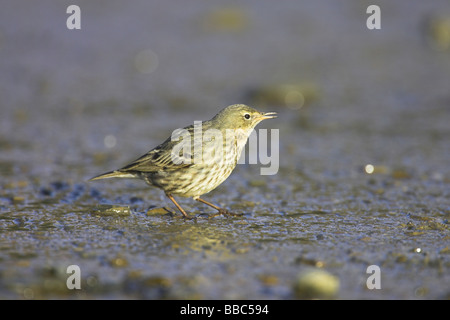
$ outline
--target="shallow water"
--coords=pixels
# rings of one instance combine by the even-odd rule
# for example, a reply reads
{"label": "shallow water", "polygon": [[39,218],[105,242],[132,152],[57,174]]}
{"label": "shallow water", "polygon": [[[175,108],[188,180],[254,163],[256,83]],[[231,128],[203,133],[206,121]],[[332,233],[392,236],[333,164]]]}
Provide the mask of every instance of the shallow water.
{"label": "shallow water", "polygon": [[[450,48],[439,34],[445,33],[450,7],[445,1],[411,1],[381,2],[382,30],[370,31],[365,26],[367,3],[321,1],[304,4],[252,1],[229,7],[219,1],[161,4],[108,2],[108,6],[81,1],[82,29],[69,31],[65,26],[67,5],[45,1],[25,6],[17,1],[8,3],[0,14],[0,177],[0,297],[16,299],[83,298],[214,299],[288,299],[309,297],[296,289],[299,274],[311,269],[320,269],[339,280],[339,289],[329,297],[340,299],[449,299],[450,236],[448,220],[450,211],[449,128]],[[234,103],[246,103],[265,111],[278,111],[279,118],[262,123],[258,128],[279,129],[280,151],[278,174],[269,176],[260,175],[261,164],[241,164],[223,185],[203,197],[207,200],[245,215],[237,218],[207,217],[215,211],[191,199],[179,199],[181,205],[198,219],[185,222],[161,191],[134,180],[87,181],[91,176],[125,165],[166,139],[173,130],[211,117],[224,106]],[[66,285],[69,265],[81,267],[81,290],[69,290]],[[381,267],[381,289],[368,290],[366,283],[370,264]]]}

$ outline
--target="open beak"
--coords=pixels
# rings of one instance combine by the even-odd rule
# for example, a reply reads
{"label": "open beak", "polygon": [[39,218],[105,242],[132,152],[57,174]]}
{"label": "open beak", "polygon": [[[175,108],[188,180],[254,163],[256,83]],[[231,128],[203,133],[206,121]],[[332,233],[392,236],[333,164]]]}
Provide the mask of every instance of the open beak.
{"label": "open beak", "polygon": [[277,117],[277,113],[275,112],[269,112],[265,113],[261,113],[261,116],[257,118],[259,119],[262,120],[268,119],[275,118]]}

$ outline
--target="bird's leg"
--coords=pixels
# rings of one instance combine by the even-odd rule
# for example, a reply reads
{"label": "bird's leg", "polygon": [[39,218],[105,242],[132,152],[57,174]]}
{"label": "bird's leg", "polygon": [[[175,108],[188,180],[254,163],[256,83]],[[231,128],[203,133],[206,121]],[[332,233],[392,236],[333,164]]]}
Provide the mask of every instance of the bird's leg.
{"label": "bird's leg", "polygon": [[219,207],[213,204],[198,197],[194,199],[205,204],[217,210],[218,210],[218,214],[234,216],[242,216],[243,214],[241,213],[239,214],[231,212],[225,209]]}
{"label": "bird's leg", "polygon": [[195,217],[192,217],[187,214],[184,210],[176,201],[173,197],[172,195],[168,194],[165,195],[175,204],[175,205],[182,214],[183,214],[184,218],[189,219],[195,219]]}

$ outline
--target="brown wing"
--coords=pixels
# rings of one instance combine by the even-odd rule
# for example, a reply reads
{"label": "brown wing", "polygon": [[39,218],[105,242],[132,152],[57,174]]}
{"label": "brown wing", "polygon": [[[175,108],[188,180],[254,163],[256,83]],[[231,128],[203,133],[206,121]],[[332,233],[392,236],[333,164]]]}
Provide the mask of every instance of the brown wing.
{"label": "brown wing", "polygon": [[[194,146],[193,145],[194,141],[193,134],[193,125],[180,130],[180,133],[182,138],[177,138],[173,141],[173,135],[159,145],[131,163],[118,170],[121,172],[128,172],[132,173],[137,172],[153,172],[163,170],[170,171],[188,167],[193,165],[194,156],[193,155]],[[186,148],[181,147],[185,145],[179,145],[186,142]]]}

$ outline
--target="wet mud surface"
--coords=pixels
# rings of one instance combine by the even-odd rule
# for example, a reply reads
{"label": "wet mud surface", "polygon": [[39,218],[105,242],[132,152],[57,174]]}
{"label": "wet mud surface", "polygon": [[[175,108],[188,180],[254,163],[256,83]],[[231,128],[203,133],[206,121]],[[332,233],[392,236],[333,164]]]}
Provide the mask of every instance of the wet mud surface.
{"label": "wet mud surface", "polygon": [[[382,30],[367,30],[366,3],[321,1],[303,3],[250,1],[240,5],[226,6],[217,0],[207,4],[193,0],[191,6],[181,6],[181,1],[155,5],[144,1],[114,2],[104,6],[81,0],[82,30],[66,29],[66,5],[49,1],[21,6],[21,0],[7,4],[0,14],[0,225],[0,299],[282,299],[311,298],[356,299],[449,299],[450,238],[449,227],[450,199],[450,90],[450,41],[444,36],[449,30],[450,7],[444,0],[427,3],[416,1],[381,2]],[[210,118],[220,109],[232,103],[246,103],[264,111],[276,111],[280,116],[256,127],[279,130],[279,169],[276,175],[260,175],[260,169],[268,164],[240,164],[223,184],[203,198],[244,216],[207,218],[214,210],[191,199],[176,198],[186,211],[198,218],[186,222],[163,192],[137,180],[86,181],[97,174],[123,166],[162,142],[176,129]],[[67,284],[69,265],[78,265],[81,272],[81,290],[69,290]],[[321,292],[304,285],[312,270],[317,271],[330,286]],[[382,289],[368,289],[368,266],[379,266]]]}

